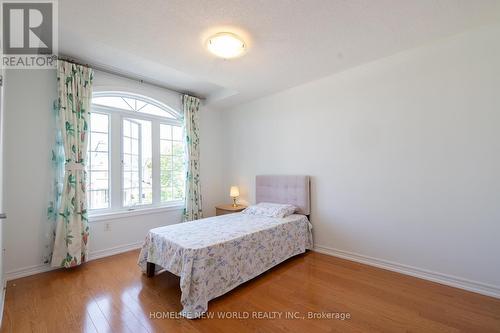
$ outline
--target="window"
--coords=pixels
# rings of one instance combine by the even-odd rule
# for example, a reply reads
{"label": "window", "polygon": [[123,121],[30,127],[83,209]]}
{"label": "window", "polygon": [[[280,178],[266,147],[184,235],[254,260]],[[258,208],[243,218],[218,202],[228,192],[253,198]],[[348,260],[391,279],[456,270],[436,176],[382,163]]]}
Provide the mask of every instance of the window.
{"label": "window", "polygon": [[91,113],[90,120],[90,131],[88,147],[88,163],[87,167],[88,185],[88,201],[90,209],[101,209],[109,207],[109,117],[107,114],[95,113]]}
{"label": "window", "polygon": [[91,212],[107,212],[182,204],[184,199],[185,161],[182,124],[178,113],[161,103],[143,96],[118,92],[94,93],[90,118],[90,128],[87,170],[89,179],[88,184],[88,201]]}
{"label": "window", "polygon": [[161,202],[167,202],[173,200],[181,200],[184,196],[184,167],[183,162],[184,150],[182,138],[182,128],[175,126],[160,124],[160,152]]}
{"label": "window", "polygon": [[122,150],[123,172],[123,206],[130,206],[140,204],[152,204],[152,157],[151,122],[148,121],[126,118],[123,121]]}

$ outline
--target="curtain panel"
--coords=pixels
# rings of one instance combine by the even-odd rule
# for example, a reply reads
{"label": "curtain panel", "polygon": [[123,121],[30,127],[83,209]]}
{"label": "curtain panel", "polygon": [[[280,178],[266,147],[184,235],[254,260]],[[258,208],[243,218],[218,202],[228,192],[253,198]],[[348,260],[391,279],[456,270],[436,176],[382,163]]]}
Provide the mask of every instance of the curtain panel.
{"label": "curtain panel", "polygon": [[199,112],[200,100],[195,97],[187,95],[182,96],[184,126],[185,132],[187,162],[185,192],[185,199],[184,220],[189,221],[199,219],[203,217],[202,210],[202,202],[200,176],[200,163],[199,159],[200,155],[199,138]]}
{"label": "curtain panel", "polygon": [[52,267],[72,267],[85,262],[88,255],[88,245],[89,229],[87,215],[86,177],[85,167],[86,159],[89,124],[90,108],[92,93],[93,70],[87,67],[59,60],[57,68],[58,96],[58,112],[59,124],[64,151],[65,164],[63,188],[58,211],[53,252],[51,263]]}
{"label": "curtain panel", "polygon": [[61,130],[59,124],[59,111],[58,100],[55,100],[53,104],[53,108],[51,113],[53,125],[52,129],[54,137],[53,138],[53,146],[51,152],[51,169],[52,171],[50,196],[47,213],[47,223],[44,230],[45,239],[44,240],[44,248],[42,260],[42,263],[46,264],[50,264],[53,252],[55,232],[62,194],[63,189],[65,157]]}

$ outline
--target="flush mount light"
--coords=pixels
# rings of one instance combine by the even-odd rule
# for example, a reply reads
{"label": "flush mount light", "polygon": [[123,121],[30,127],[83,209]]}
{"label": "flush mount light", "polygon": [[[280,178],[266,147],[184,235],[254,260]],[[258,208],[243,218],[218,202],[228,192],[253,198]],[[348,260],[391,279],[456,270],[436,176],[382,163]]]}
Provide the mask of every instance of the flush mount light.
{"label": "flush mount light", "polygon": [[226,32],[220,32],[208,38],[207,43],[207,47],[210,52],[217,56],[225,59],[234,58],[240,56],[246,49],[246,45],[244,41],[238,36],[232,33]]}

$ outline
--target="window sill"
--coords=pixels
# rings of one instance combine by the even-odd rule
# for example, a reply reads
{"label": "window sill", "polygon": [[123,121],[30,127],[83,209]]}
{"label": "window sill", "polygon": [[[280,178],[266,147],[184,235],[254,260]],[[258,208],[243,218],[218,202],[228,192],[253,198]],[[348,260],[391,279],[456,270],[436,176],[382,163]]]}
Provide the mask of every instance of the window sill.
{"label": "window sill", "polygon": [[178,204],[174,205],[155,207],[139,208],[128,210],[123,210],[111,212],[90,214],[89,217],[89,221],[90,223],[94,222],[105,221],[142,215],[154,214],[172,211],[178,211],[184,209],[184,204]]}

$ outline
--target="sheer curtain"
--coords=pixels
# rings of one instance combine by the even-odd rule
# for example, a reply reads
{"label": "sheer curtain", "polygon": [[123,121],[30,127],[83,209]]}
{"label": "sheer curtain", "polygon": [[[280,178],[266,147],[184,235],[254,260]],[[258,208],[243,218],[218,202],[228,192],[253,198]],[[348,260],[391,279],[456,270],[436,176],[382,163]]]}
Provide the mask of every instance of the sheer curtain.
{"label": "sheer curtain", "polygon": [[199,219],[203,217],[202,210],[202,202],[200,178],[200,163],[199,159],[200,155],[199,142],[199,112],[200,100],[195,97],[187,95],[183,95],[182,98],[186,146],[187,164],[186,180],[185,201],[184,220],[189,221]]}
{"label": "sheer curtain", "polygon": [[63,189],[58,211],[53,253],[51,263],[52,267],[72,267],[85,262],[88,254],[88,245],[89,229],[87,215],[86,176],[85,168],[89,125],[90,106],[92,93],[93,69],[84,66],[59,60],[57,70],[58,92],[58,114],[65,159],[65,167]]}

